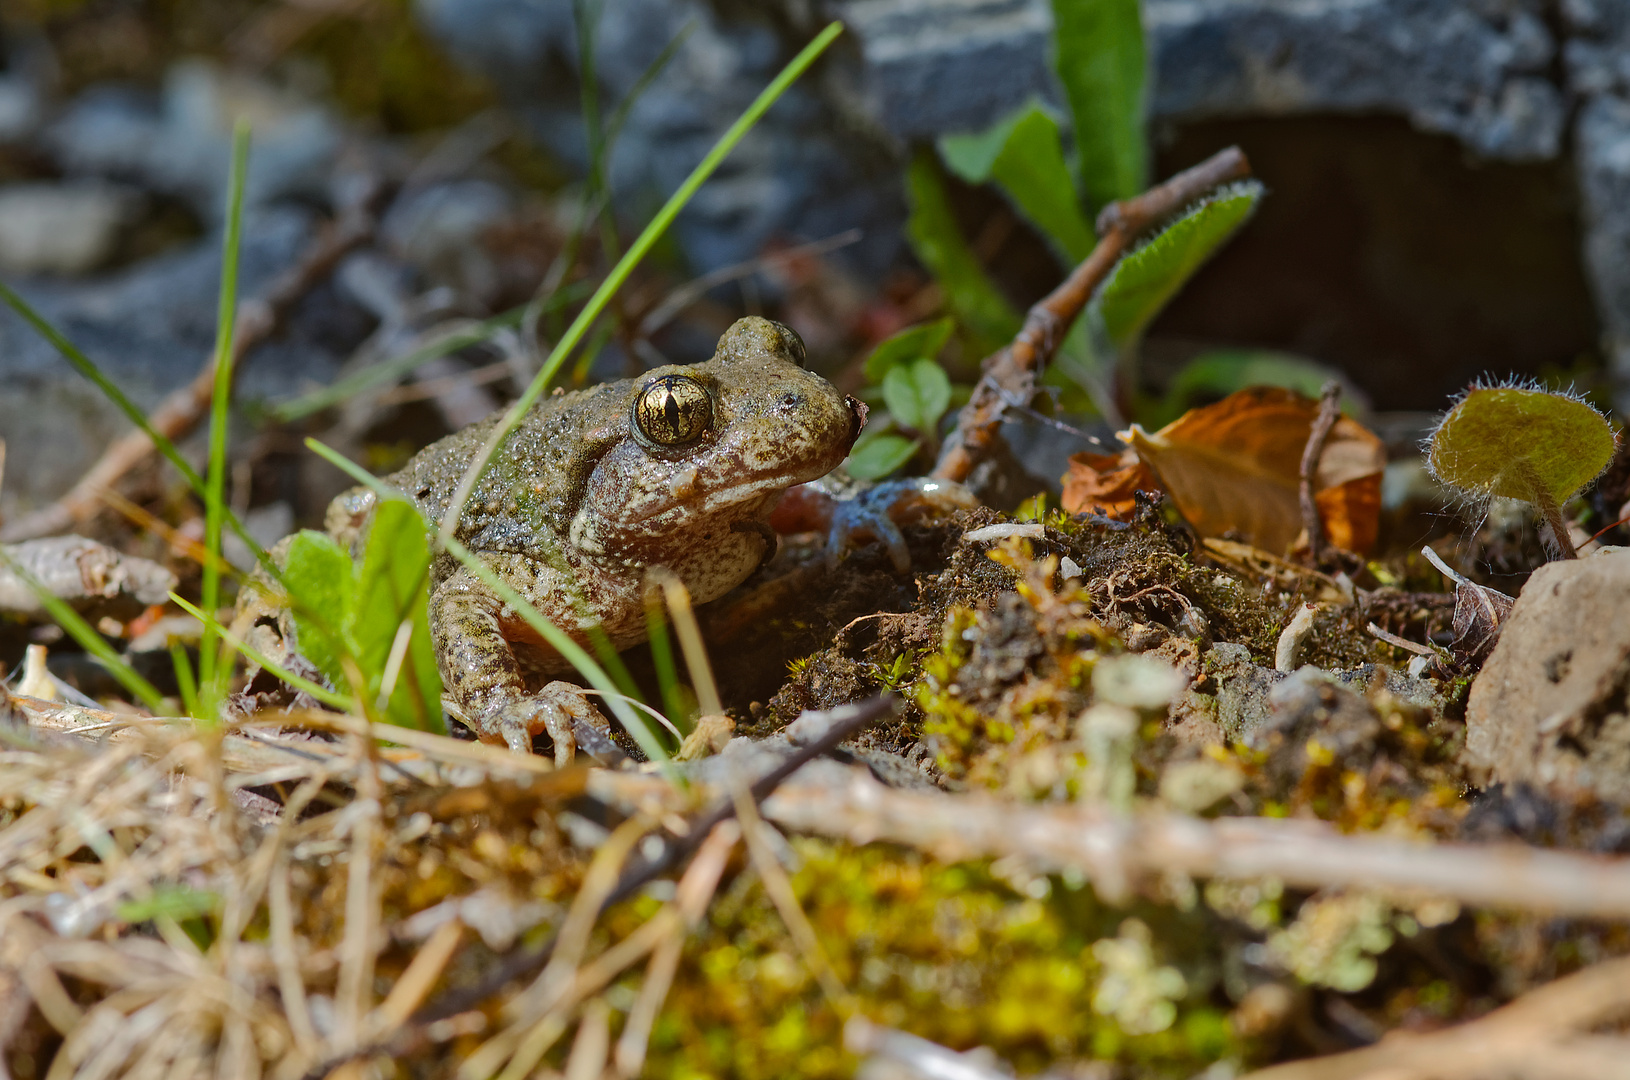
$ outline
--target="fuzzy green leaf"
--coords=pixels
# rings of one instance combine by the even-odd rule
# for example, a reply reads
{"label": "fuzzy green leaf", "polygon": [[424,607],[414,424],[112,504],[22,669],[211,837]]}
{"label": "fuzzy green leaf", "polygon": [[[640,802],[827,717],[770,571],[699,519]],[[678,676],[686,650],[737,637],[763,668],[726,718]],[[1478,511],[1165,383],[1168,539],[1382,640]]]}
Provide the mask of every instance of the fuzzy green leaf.
{"label": "fuzzy green leaf", "polygon": [[951,401],[952,389],[946,372],[933,360],[920,358],[909,363],[895,366],[886,375],[882,388],[885,404],[897,421],[924,435],[932,433]]}
{"label": "fuzzy green leaf", "polygon": [[1060,255],[1072,265],[1084,259],[1096,243],[1094,231],[1081,210],[1073,179],[1064,157],[1059,128],[1053,116],[1034,101],[1020,108],[983,133],[943,136],[939,142],[940,154],[950,169],[971,184],[994,180],[1017,210],[1054,244]]}
{"label": "fuzzy green leaf", "polygon": [[985,271],[961,233],[951,209],[949,198],[934,159],[929,154],[918,154],[907,171],[911,210],[906,230],[914,253],[939,283],[945,295],[948,307],[974,338],[979,352],[989,352],[1011,340],[1023,324],[1020,316]]}
{"label": "fuzzy green leaf", "polygon": [[1122,258],[1091,303],[1088,314],[1118,350],[1137,339],[1175,294],[1250,216],[1264,192],[1260,183],[1250,181],[1230,186],[1193,207],[1146,243]]}
{"label": "fuzzy green leaf", "polygon": [[905,465],[917,452],[921,442],[891,433],[878,432],[874,434],[863,434],[857,442],[845,464],[846,471],[857,480],[874,480],[883,478]]}
{"label": "fuzzy green leaf", "polygon": [[407,647],[383,719],[397,725],[442,733],[441,685],[427,616],[429,551],[424,520],[412,504],[397,498],[379,502],[369,529],[358,585],[352,633],[357,649],[357,660],[369,680],[369,692],[379,692],[399,630],[405,621],[412,625]]}
{"label": "fuzzy green leaf", "polygon": [[1083,185],[1093,208],[1137,194],[1146,185],[1148,154],[1144,131],[1146,54],[1138,0],[1053,0],[1055,67],[1069,102]]}
{"label": "fuzzy green leaf", "polygon": [[1559,507],[1603,471],[1612,458],[1617,442],[1611,423],[1588,403],[1570,396],[1544,390],[1515,387],[1480,387],[1470,390],[1445,417],[1430,439],[1429,464],[1434,475],[1442,482],[1478,498],[1509,497],[1543,506],[1546,498]]}
{"label": "fuzzy green leaf", "polygon": [[330,536],[310,530],[302,530],[291,543],[284,569],[284,585],[288,589],[298,637],[299,651],[337,686],[345,685],[339,657],[353,651],[344,634],[350,624],[356,593],[353,564],[348,552]]}
{"label": "fuzzy green leaf", "polygon": [[941,351],[954,329],[954,321],[948,317],[942,319],[915,325],[900,331],[879,343],[865,361],[865,376],[868,381],[875,384],[880,383],[892,367],[922,357],[933,358]]}

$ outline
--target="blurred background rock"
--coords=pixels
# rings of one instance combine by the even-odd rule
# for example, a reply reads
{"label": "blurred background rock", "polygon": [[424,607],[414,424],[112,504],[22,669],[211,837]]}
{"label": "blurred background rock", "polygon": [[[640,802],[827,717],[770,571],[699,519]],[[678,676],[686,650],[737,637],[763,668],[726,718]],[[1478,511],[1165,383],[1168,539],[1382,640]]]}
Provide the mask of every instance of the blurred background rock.
{"label": "blurred background rock", "polygon": [[[1056,101],[1046,0],[604,0],[596,12],[567,0],[7,0],[0,2],[0,272],[146,406],[192,377],[211,345],[230,126],[242,114],[255,124],[241,295],[251,297],[291,263],[362,175],[383,181],[387,197],[371,248],[305,298],[275,339],[250,355],[238,387],[249,413],[294,396],[446,319],[487,317],[533,295],[597,188],[589,146],[616,126],[602,178],[625,238],[638,228],[794,51],[832,17],[849,24],[837,48],[771,112],[683,213],[671,238],[621,300],[620,324],[594,362],[601,375],[705,355],[720,328],[745,309],[771,312],[803,332],[819,367],[841,377],[875,340],[934,311],[935,295],[904,241],[903,167],[915,144],[983,127],[1033,96]],[[1145,377],[1156,388],[1199,352],[1222,345],[1287,350],[1344,370],[1381,411],[1427,411],[1482,371],[1563,375],[1627,401],[1630,384],[1630,5],[1618,0],[1146,0],[1149,128],[1158,178],[1237,141],[1271,191],[1258,218],[1160,317],[1144,346]],[[10,445],[3,501],[7,517],[61,494],[124,424],[24,323],[0,316],[0,433]],[[380,468],[526,378],[527,350],[504,340],[453,356],[353,424],[351,446]],[[951,182],[956,212],[1012,301],[1028,305],[1065,269],[994,194]],[[261,440],[240,500],[312,518],[334,480],[313,484],[293,430],[238,425],[241,437]],[[434,382],[474,371],[484,380],[457,405]],[[591,234],[586,265],[610,265],[618,239]],[[683,283],[713,273],[697,303],[662,306]],[[676,39],[677,48],[647,87],[640,82]]]}

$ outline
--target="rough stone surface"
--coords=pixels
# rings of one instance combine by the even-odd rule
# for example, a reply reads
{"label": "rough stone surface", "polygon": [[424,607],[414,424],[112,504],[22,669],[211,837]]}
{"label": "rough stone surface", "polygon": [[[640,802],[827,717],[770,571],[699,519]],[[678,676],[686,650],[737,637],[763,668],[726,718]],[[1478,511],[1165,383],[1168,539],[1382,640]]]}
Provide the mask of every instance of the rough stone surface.
{"label": "rough stone surface", "polygon": [[1379,112],[1406,115],[1419,129],[1453,135],[1482,157],[1511,160],[1549,159],[1560,151],[1565,119],[1563,94],[1546,76],[1557,45],[1542,19],[1543,6],[1536,2],[1468,3],[1463,0],[1337,0],[1290,4],[1269,0],[1210,3],[1193,0],[1150,0],[1145,10],[1155,84],[1150,108],[1154,118],[1176,120],[1289,114]]}
{"label": "rough stone surface", "polygon": [[[210,236],[187,248],[96,279],[65,281],[31,280],[13,283],[24,298],[100,366],[136,403],[147,408],[193,377],[213,346],[220,259],[220,237]],[[0,424],[8,445],[3,501],[7,517],[56,497],[73,483],[113,436],[129,425],[95,387],[75,373],[57,351],[8,309],[0,313]],[[327,382],[348,351],[367,330],[368,323],[329,286],[309,296],[288,333],[254,351],[238,380],[239,399],[246,401],[286,398],[310,383]],[[314,220],[307,212],[285,209],[260,213],[246,221],[240,268],[240,296],[254,297],[301,253],[313,234]]]}
{"label": "rough stone surface", "polygon": [[1630,607],[1630,552],[1619,550],[1583,559],[1549,563],[1534,573],[1519,596],[1494,652],[1472,685],[1467,708],[1467,761],[1494,782],[1520,782],[1593,792],[1602,797],[1622,801],[1630,796],[1630,622],[1623,615]]}
{"label": "rough stone surface", "polygon": [[1033,96],[1060,99],[1049,72],[1048,53],[1052,19],[1047,0],[853,0],[832,5],[854,36],[864,63],[863,101],[878,121],[898,138],[917,138],[982,128]]}
{"label": "rough stone surface", "polygon": [[1603,327],[1620,405],[1630,401],[1630,5],[1603,0],[1568,0],[1561,5],[1565,27],[1573,35],[1563,49],[1568,83],[1583,99],[1575,129],[1575,156],[1585,227],[1584,258]]}
{"label": "rough stone surface", "polygon": [[[1275,0],[1146,0],[1144,11],[1152,75],[1151,118],[1176,121],[1286,114],[1383,112],[1408,116],[1420,129],[1453,135],[1484,157],[1514,160],[1548,159],[1559,153],[1565,122],[1564,95],[1545,75],[1558,49],[1537,2],[1467,4],[1461,0],[1326,0],[1291,4]],[[1061,100],[1046,64],[1052,23],[1049,0],[853,0],[832,5],[855,33],[865,63],[866,101],[882,124],[902,139],[980,128],[1033,95]]]}
{"label": "rough stone surface", "polygon": [[[621,210],[641,220],[672,192],[800,45],[784,24],[771,20],[775,5],[749,9],[749,17],[724,18],[703,0],[606,0],[599,22],[594,54],[600,93],[609,110],[625,99],[670,42],[689,25],[689,37],[629,111],[608,163],[609,180]],[[862,270],[884,271],[899,250],[898,226],[903,214],[896,162],[878,156],[876,139],[856,138],[819,96],[814,78],[794,87],[736,149],[675,223],[679,240],[693,267],[703,271],[757,257],[769,241],[818,239],[860,226],[866,238],[840,255]],[[553,153],[582,172],[587,168],[587,142],[581,116],[576,30],[570,5],[539,0],[416,0],[416,14],[457,60],[495,81],[509,106]]]}
{"label": "rough stone surface", "polygon": [[11,184],[0,187],[0,270],[14,274],[80,274],[99,268],[112,256],[121,229],[133,216],[141,201],[139,193],[97,181],[88,182]]}
{"label": "rough stone surface", "polygon": [[205,221],[224,219],[234,116],[245,115],[253,125],[253,147],[245,187],[246,202],[253,207],[292,197],[324,198],[341,139],[338,124],[325,109],[249,79],[227,75],[204,61],[178,63],[168,74],[161,94],[156,98],[110,84],[94,87],[70,104],[65,114],[47,132],[45,142],[63,169],[71,176],[96,176],[131,181],[149,189],[186,199]]}

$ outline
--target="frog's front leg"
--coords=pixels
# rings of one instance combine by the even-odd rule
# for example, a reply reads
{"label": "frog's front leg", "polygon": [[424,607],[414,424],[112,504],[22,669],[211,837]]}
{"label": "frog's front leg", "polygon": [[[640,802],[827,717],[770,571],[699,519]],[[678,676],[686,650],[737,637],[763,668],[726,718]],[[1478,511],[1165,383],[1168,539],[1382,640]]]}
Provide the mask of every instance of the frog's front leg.
{"label": "frog's front leg", "polygon": [[430,625],[443,682],[455,705],[482,742],[507,744],[511,749],[530,753],[532,736],[547,732],[553,743],[557,765],[570,764],[582,734],[587,750],[615,750],[605,718],[587,699],[582,688],[563,681],[551,681],[536,691],[528,690],[525,665],[505,631],[517,621],[514,612],[481,581],[462,568],[435,588],[430,599]]}

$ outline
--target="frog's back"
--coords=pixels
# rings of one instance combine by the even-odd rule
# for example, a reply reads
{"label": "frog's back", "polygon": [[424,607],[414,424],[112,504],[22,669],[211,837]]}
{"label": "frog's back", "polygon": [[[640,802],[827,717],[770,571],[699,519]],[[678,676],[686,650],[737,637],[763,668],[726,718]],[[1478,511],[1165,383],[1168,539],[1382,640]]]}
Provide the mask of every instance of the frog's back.
{"label": "frog's back", "polygon": [[[535,405],[492,457],[490,465],[465,506],[457,534],[466,541],[483,533],[516,531],[518,535],[543,528],[558,533],[570,516],[570,509],[584,477],[613,433],[625,409],[626,383],[618,382],[551,396]],[[425,448],[386,481],[416,503],[427,518],[439,525],[448,511],[450,501],[468,469],[508,411],[502,410]]]}

